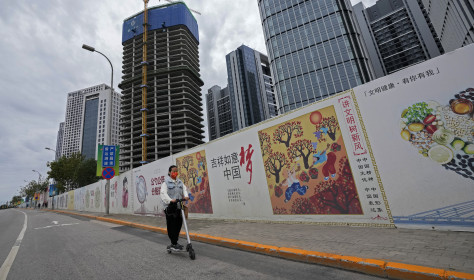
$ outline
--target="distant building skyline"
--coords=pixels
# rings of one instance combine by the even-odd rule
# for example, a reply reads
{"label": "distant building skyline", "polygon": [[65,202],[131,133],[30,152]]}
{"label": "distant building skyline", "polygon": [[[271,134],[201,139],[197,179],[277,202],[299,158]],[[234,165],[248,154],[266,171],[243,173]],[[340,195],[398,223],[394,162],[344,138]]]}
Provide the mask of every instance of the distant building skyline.
{"label": "distant building skyline", "polygon": [[62,149],[64,133],[64,128],[65,122],[61,122],[59,126],[59,129],[57,134],[57,138],[55,152],[55,161],[56,161],[60,158],[62,153]]}
{"label": "distant building skyline", "polygon": [[[97,159],[97,146],[100,144],[111,143],[111,145],[118,145],[120,94],[113,92],[112,103],[110,99],[110,87],[104,84],[94,86],[68,93],[67,98],[67,104],[64,124],[60,126],[58,134],[56,148],[57,146],[56,154],[58,158],[64,156],[68,157],[74,153],[80,152],[87,158]],[[109,124],[109,120],[107,114],[109,106],[112,106],[111,136],[111,140],[108,142],[107,128]],[[59,147],[61,152],[58,153]]]}
{"label": "distant building skyline", "polygon": [[241,45],[240,47],[226,55],[227,77],[233,125],[233,131],[237,131],[277,115],[277,110],[276,99],[273,90],[273,82],[270,71],[268,57],[265,55],[245,45]]}
{"label": "distant building skyline", "polygon": [[275,93],[268,58],[267,56],[245,45],[241,45],[235,50],[226,55],[227,77],[228,85],[223,90],[220,86],[215,85],[208,89],[206,96],[209,140],[213,140],[241,129],[255,124],[278,115]]}
{"label": "distant building skyline", "polygon": [[215,85],[209,89],[206,95],[207,113],[208,118],[208,122],[209,140],[211,141],[228,134],[233,132],[233,125],[229,91],[227,87],[223,89],[219,86]]}

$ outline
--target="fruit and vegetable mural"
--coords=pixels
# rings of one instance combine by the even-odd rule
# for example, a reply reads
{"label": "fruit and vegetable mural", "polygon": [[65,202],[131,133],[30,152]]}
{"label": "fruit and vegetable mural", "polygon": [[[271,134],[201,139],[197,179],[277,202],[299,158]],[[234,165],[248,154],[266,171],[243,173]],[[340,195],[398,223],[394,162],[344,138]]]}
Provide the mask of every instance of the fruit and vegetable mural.
{"label": "fruit and vegetable mural", "polygon": [[348,159],[347,153],[341,133],[334,106],[330,106],[260,131],[258,133],[272,207],[274,214],[363,214],[355,183]]}
{"label": "fruit and vegetable mural", "polygon": [[466,178],[474,179],[474,119],[473,114],[474,88],[469,88],[454,95],[452,99],[440,102],[432,100],[426,101],[421,101],[410,106],[402,111],[400,123],[401,135],[402,139],[407,141],[415,147],[421,155],[430,159],[440,164],[445,168],[453,171]]}
{"label": "fruit and vegetable mural", "polygon": [[211,197],[205,151],[201,149],[201,151],[181,157],[176,159],[176,165],[178,168],[178,176],[184,183],[188,189],[189,200],[187,205],[190,213],[198,213],[211,214],[213,213]]}

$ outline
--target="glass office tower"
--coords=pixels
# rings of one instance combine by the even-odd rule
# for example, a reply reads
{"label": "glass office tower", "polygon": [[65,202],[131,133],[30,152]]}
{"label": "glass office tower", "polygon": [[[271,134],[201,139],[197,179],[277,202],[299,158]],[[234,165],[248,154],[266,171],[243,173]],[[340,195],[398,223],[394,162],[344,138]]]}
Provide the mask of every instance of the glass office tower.
{"label": "glass office tower", "polygon": [[227,73],[233,124],[233,131],[237,131],[277,115],[277,108],[274,95],[272,78],[270,73],[268,57],[265,55],[247,46],[243,45],[226,55]]}
{"label": "glass office tower", "polygon": [[206,98],[208,122],[209,140],[214,140],[218,138],[233,132],[232,117],[229,91],[227,87],[223,89],[216,85],[209,89],[207,95],[206,93]]}
{"label": "glass office tower", "polygon": [[440,40],[445,52],[449,52],[461,47],[465,46],[474,42],[474,0],[458,0],[454,1],[450,0],[418,0],[424,5],[424,11],[429,17],[436,33]]}
{"label": "glass office tower", "polygon": [[258,2],[267,50],[276,89],[279,112],[285,112],[327,97],[331,95],[354,87],[370,80],[373,75],[368,65],[368,60],[361,47],[360,37],[354,24],[354,20],[350,1],[338,0],[259,0]]}
{"label": "glass office tower", "polygon": [[376,4],[366,8],[361,2],[354,6],[353,10],[368,52],[371,63],[375,73],[376,78],[384,76],[417,63],[433,58],[442,54],[442,47],[433,30],[428,17],[424,15],[423,8],[416,1],[398,0],[378,0]]}

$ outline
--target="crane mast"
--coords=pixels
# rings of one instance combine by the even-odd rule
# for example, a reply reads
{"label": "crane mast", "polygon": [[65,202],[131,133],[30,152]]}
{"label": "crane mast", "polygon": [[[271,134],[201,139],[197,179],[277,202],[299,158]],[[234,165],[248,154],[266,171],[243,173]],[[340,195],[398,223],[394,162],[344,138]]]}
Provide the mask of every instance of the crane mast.
{"label": "crane mast", "polygon": [[147,136],[148,138],[147,129],[147,110],[148,112],[147,103],[147,91],[148,87],[147,82],[147,68],[148,64],[147,57],[147,48],[148,18],[148,14],[147,5],[150,0],[143,0],[144,4],[143,29],[143,44],[142,48],[143,52],[142,59],[142,82],[141,86],[142,92],[142,106],[141,110],[142,114],[142,132],[141,136],[142,144],[142,159],[140,163],[145,164],[147,163]]}

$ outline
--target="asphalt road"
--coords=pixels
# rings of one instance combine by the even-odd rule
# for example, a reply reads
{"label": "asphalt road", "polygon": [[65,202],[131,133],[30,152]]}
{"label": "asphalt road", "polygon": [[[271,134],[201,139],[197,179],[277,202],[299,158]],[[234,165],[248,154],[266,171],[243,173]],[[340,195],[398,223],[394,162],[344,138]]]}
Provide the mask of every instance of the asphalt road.
{"label": "asphalt road", "polygon": [[[317,265],[303,263],[196,242],[192,243],[196,253],[196,260],[191,260],[186,252],[168,254],[165,250],[170,241],[166,235],[74,216],[70,216],[32,210],[18,210],[11,209],[0,211],[0,264],[4,263],[23,226],[25,215],[19,211],[27,213],[28,222],[26,231],[10,270],[7,279],[124,279],[380,279],[376,277]],[[180,243],[185,245],[185,240],[181,239]]]}

